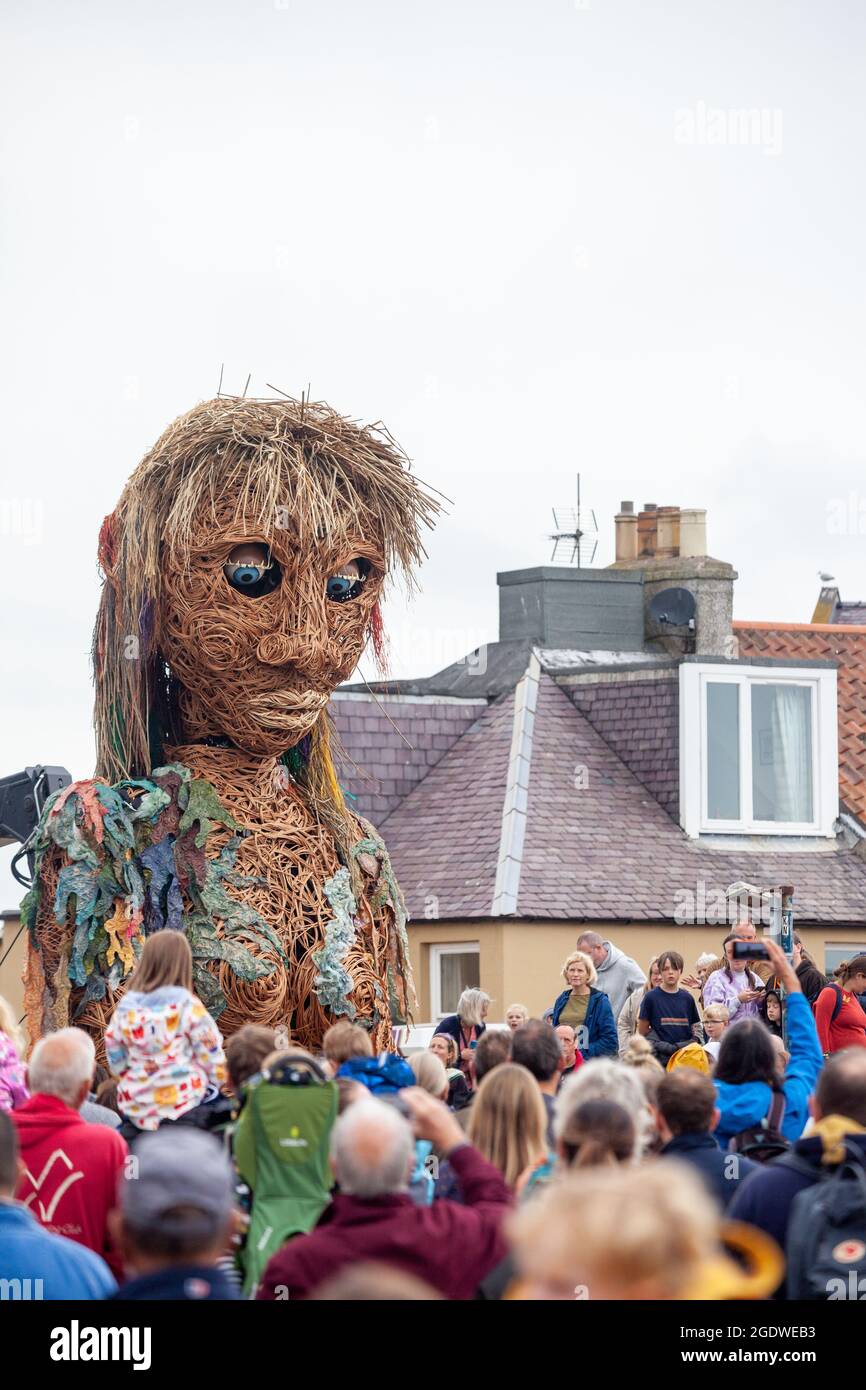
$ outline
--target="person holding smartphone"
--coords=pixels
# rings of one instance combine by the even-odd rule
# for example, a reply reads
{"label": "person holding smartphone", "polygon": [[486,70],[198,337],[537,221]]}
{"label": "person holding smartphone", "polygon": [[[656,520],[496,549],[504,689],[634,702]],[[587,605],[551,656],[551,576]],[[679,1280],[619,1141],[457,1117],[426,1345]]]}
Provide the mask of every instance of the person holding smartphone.
{"label": "person holding smartphone", "polygon": [[749,967],[755,951],[761,949],[760,943],[742,941],[733,933],[724,938],[724,965],[709,976],[704,987],[703,1004],[705,1008],[711,1004],[723,1004],[728,1010],[730,1022],[758,1015],[764,987],[762,981]]}

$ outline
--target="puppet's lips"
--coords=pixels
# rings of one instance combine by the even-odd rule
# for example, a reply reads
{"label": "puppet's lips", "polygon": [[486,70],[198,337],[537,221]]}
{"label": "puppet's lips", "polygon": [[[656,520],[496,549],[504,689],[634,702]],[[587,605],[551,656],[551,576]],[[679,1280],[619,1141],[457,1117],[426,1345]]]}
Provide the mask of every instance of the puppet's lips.
{"label": "puppet's lips", "polygon": [[327,693],[311,691],[286,691],[272,694],[255,696],[250,699],[247,706],[250,714],[259,722],[268,727],[294,729],[299,722],[307,721],[318,714],[327,704],[330,697]]}

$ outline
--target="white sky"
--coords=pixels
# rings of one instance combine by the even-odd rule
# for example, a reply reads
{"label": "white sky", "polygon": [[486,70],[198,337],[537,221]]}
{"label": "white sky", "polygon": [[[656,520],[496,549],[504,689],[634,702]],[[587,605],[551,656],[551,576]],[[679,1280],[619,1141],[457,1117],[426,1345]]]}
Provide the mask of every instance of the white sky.
{"label": "white sky", "polygon": [[[849,598],[866,598],[866,398],[864,394],[864,220],[866,9],[844,0],[670,0],[655,6],[631,0],[440,0],[436,5],[380,0],[85,0],[4,0],[0,38],[0,283],[2,399],[3,691],[0,774],[37,762],[64,763],[79,778],[92,772],[88,651],[97,598],[96,535],[131,469],[170,419],[215,391],[225,361],[224,390],[311,389],[346,414],[385,422],[452,507],[432,540],[419,598],[389,605],[394,675],[426,675],[497,633],[496,571],[549,560],[550,506],[571,503],[576,470],[601,528],[598,564],[612,560],[613,515],[621,498],[708,507],[710,552],[737,565],[736,616],[808,621],[825,568]],[[752,143],[708,143],[745,107],[767,113]],[[0,875],[1,907],[17,902],[17,888]],[[698,134],[681,142],[691,112]]]}

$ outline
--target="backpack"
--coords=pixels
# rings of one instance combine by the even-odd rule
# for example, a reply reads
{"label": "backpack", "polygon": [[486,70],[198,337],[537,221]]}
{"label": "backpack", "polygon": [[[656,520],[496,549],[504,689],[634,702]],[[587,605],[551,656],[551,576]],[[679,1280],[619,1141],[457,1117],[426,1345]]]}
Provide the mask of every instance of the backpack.
{"label": "backpack", "polygon": [[684,1045],[672,1054],[667,1063],[666,1070],[671,1072],[682,1066],[692,1068],[706,1075],[710,1074],[710,1066],[708,1056],[703,1046],[696,1042]]}
{"label": "backpack", "polygon": [[752,1126],[731,1137],[728,1144],[728,1152],[735,1153],[759,1163],[767,1163],[772,1159],[788,1153],[790,1144],[781,1131],[785,1111],[786,1101],[784,1094],[781,1090],[774,1090],[767,1114],[758,1125]]}
{"label": "backpack", "polygon": [[376,1097],[394,1096],[399,1090],[417,1085],[415,1076],[410,1066],[403,1058],[391,1053],[384,1053],[376,1057],[353,1057],[342,1063],[336,1074],[341,1078],[347,1078],[362,1084]]}
{"label": "backpack", "polygon": [[863,1154],[846,1142],[846,1159],[832,1168],[816,1171],[812,1165],[792,1153],[779,1160],[779,1164],[809,1175],[813,1180],[812,1185],[799,1192],[791,1205],[786,1246],[787,1269],[786,1296],[789,1300],[820,1301],[861,1298],[866,1291],[866,1171]]}
{"label": "backpack", "polygon": [[256,1287],[270,1258],[293,1235],[309,1233],[328,1203],[333,1180],[329,1164],[330,1135],[338,1110],[338,1088],[311,1058],[290,1053],[280,1057],[271,1068],[250,1079],[245,1090],[244,1104],[233,1135],[233,1154],[239,1177],[251,1190],[250,1223],[244,1248],[239,1257],[243,1270],[243,1292],[249,1297]]}
{"label": "backpack", "polygon": [[833,982],[829,982],[828,987],[833,989],[836,995],[836,998],[831,1016],[830,1023],[834,1022],[838,1015],[842,1007],[844,1000],[844,994],[842,988]]}

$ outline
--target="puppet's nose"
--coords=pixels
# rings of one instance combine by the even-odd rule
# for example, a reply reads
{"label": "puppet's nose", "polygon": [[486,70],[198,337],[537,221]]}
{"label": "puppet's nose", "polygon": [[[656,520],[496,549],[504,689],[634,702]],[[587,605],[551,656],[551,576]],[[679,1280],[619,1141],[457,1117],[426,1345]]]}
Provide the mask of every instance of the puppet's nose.
{"label": "puppet's nose", "polygon": [[298,637],[284,633],[277,632],[268,634],[261,639],[257,647],[258,660],[264,664],[275,666],[282,666],[296,663],[302,651],[302,642]]}

